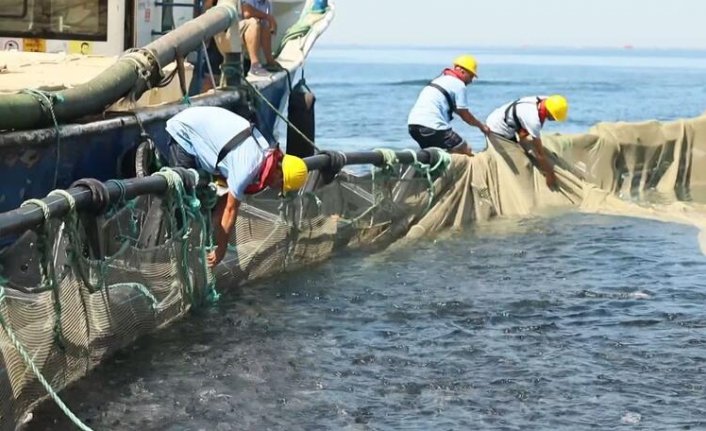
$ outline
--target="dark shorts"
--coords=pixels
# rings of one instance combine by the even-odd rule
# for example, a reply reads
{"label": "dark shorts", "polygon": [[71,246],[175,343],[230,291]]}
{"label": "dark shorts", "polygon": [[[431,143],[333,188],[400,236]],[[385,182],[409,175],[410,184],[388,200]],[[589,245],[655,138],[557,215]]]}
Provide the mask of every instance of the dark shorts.
{"label": "dark shorts", "polygon": [[445,130],[436,130],[422,126],[416,125],[409,125],[408,130],[410,135],[420,146],[422,148],[436,147],[444,149],[448,151],[457,149],[466,143],[464,139],[451,129]]}
{"label": "dark shorts", "polygon": [[175,140],[170,137],[168,145],[169,151],[169,163],[170,167],[179,167],[189,169],[197,169],[197,163],[195,157],[190,154],[183,149]]}

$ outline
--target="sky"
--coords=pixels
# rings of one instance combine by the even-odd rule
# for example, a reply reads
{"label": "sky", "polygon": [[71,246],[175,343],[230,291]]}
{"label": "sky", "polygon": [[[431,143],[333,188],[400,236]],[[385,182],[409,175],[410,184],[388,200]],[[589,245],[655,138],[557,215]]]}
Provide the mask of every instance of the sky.
{"label": "sky", "polygon": [[706,0],[700,0],[437,0],[433,1],[409,0],[333,0],[336,7],[336,16],[331,26],[323,35],[320,43],[330,45],[456,46],[523,47],[622,47],[629,45],[639,48],[673,48],[706,49]]}

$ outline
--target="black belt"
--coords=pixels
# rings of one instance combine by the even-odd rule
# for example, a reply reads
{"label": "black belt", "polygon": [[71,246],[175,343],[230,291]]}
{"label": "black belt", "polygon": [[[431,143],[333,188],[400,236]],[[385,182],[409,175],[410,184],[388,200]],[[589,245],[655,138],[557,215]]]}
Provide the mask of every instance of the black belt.
{"label": "black belt", "polygon": [[252,135],[252,125],[239,133],[226,143],[224,147],[220,151],[217,158],[214,168],[217,168],[221,161],[227,156],[229,152],[242,143]]}
{"label": "black belt", "polygon": [[444,96],[449,106],[447,111],[448,121],[451,121],[453,118],[453,114],[457,109],[456,105],[455,100],[448,91],[439,85],[433,82],[429,82],[428,86],[437,89]]}

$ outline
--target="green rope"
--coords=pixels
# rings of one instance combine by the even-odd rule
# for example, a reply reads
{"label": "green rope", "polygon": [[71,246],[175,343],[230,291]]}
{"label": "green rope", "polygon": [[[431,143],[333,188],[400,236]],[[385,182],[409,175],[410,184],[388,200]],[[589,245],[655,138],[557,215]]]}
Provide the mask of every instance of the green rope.
{"label": "green rope", "polygon": [[37,249],[40,255],[40,270],[43,288],[48,288],[52,291],[55,313],[55,320],[53,330],[55,341],[60,349],[64,350],[65,346],[61,321],[62,307],[60,299],[59,286],[56,276],[52,253],[50,251],[50,243],[51,234],[49,227],[50,211],[47,204],[43,201],[38,199],[29,199],[21,204],[21,208],[30,205],[34,205],[41,209],[44,217],[44,221],[42,225],[41,232],[37,232],[38,238],[37,245]]}
{"label": "green rope", "polygon": [[130,237],[122,234],[123,230],[118,218],[118,228],[120,232],[120,237],[132,243],[137,240],[139,228],[138,223],[138,219],[136,215],[136,211],[137,199],[127,200],[126,197],[126,189],[123,180],[111,179],[106,181],[106,185],[113,184],[119,189],[120,194],[117,200],[110,205],[106,212],[106,217],[110,218],[117,214],[120,209],[128,209],[130,214],[129,223],[129,229]]}
{"label": "green rope", "polygon": [[378,148],[373,150],[373,151],[381,154],[384,161],[384,165],[380,168],[383,170],[392,170],[395,166],[399,164],[399,160],[398,159],[395,151],[391,149]]}
{"label": "green rope", "polygon": [[287,118],[258,90],[256,86],[247,80],[243,80],[249,87],[252,90],[258,95],[260,99],[266,103],[280,119],[282,119],[285,123],[299,134],[315,151],[319,152],[321,151],[312,140],[307,137],[304,133],[290,122],[288,118]]}
{"label": "green rope", "polygon": [[[11,327],[6,323],[3,312],[0,312],[0,326],[2,326],[11,342],[22,358],[25,364],[30,368],[44,388],[64,414],[80,429],[84,431],[92,431],[92,429],[85,425],[66,405],[61,399],[58,394],[44,377],[24,347],[18,339]],[[0,308],[5,304],[5,289],[0,279]]]}
{"label": "green rope", "polygon": [[[215,277],[208,267],[207,257],[207,253],[215,249],[213,238],[213,228],[210,214],[213,208],[217,205],[218,199],[215,187],[209,181],[209,186],[202,191],[200,198],[197,192],[197,187],[192,188],[189,197],[189,207],[192,212],[192,216],[199,222],[200,228],[200,244],[201,253],[200,257],[206,275],[208,279],[206,289],[206,301],[210,304],[217,302],[220,296],[215,287],[216,282]],[[198,184],[199,178],[199,174],[195,169],[190,169],[194,176],[194,184]],[[203,204],[206,214],[200,210]]]}
{"label": "green rope", "polygon": [[[81,242],[78,232],[78,218],[75,199],[70,193],[64,190],[54,190],[47,196],[57,195],[63,197],[67,202],[69,206],[69,211],[64,221],[64,231],[68,234],[67,257],[72,264],[72,268],[75,268],[84,284],[90,291],[93,288],[88,275],[84,267],[83,263],[79,258],[80,254],[79,245]],[[85,328],[86,339],[90,339],[90,331],[91,325],[90,318],[87,312],[83,313]],[[83,350],[83,355],[86,360],[87,372],[90,362],[90,349],[87,345]],[[79,297],[84,310],[88,310],[88,305],[83,294],[79,293]]]}
{"label": "green rope", "polygon": [[313,25],[305,19],[310,15],[322,15],[330,9],[328,8],[321,10],[313,10],[313,4],[301,17],[300,19],[287,30],[282,39],[274,56],[279,56],[286,45],[290,41],[307,35]]}
{"label": "green rope", "polygon": [[[180,235],[182,250],[182,261],[179,267],[184,283],[184,291],[191,303],[194,303],[193,287],[188,268],[188,262],[185,261],[188,254],[188,247],[187,240],[190,233],[190,221],[187,217],[184,202],[183,183],[180,176],[174,171],[168,168],[164,168],[152,175],[161,176],[166,180],[168,187],[167,199],[165,199],[165,203],[169,217],[170,225],[173,239]],[[183,225],[182,230],[179,229],[175,215],[175,211],[179,211]]]}
{"label": "green rope", "polygon": [[[382,155],[384,163],[379,169],[384,179],[388,179],[394,175],[394,169],[399,163],[399,161],[394,150],[382,148],[377,148],[372,151],[377,152]],[[375,197],[377,196],[375,191],[377,170],[373,168],[372,173],[372,192],[374,199],[378,199]]]}
{"label": "green rope", "polygon": [[[182,254],[182,260],[180,268],[185,281],[184,285],[186,293],[193,305],[201,305],[202,301],[197,301],[195,290],[189,275],[188,249],[189,245],[187,240],[192,232],[190,227],[192,222],[198,222],[201,228],[200,243],[200,259],[207,277],[206,298],[207,302],[214,302],[218,300],[219,296],[215,289],[215,280],[207,262],[207,249],[213,249],[211,227],[207,222],[201,210],[201,202],[197,196],[195,188],[190,193],[186,192],[182,179],[176,172],[168,168],[164,168],[153,174],[164,177],[167,182],[171,192],[167,201],[173,235],[181,234]],[[183,231],[179,232],[174,214],[177,209],[180,213],[184,224]],[[190,169],[195,177],[195,184],[200,176],[196,170]],[[211,199],[206,203],[214,205],[217,200]]]}
{"label": "green rope", "polygon": [[[79,246],[82,242],[79,232],[79,222],[75,204],[75,199],[71,194],[64,190],[54,190],[47,196],[57,195],[63,197],[67,202],[69,206],[69,211],[65,217],[64,222],[65,231],[68,236],[67,256],[75,268],[84,284],[89,290],[92,293],[98,290],[93,284],[80,258],[82,251]],[[85,308],[86,305],[81,296]],[[86,327],[90,327],[89,321]]]}
{"label": "green rope", "polygon": [[54,93],[31,89],[25,89],[21,92],[29,94],[37,98],[41,106],[50,113],[55,128],[56,136],[56,152],[55,156],[56,158],[53,187],[56,188],[58,185],[58,178],[61,152],[60,149],[60,128],[53,108],[55,103],[60,103],[64,101],[63,96],[59,93]]}
{"label": "green rope", "polygon": [[111,285],[112,289],[124,288],[135,289],[142,294],[151,301],[151,305],[152,311],[156,309],[159,303],[156,297],[151,293],[147,287],[139,283],[133,283],[120,283]]}
{"label": "green rope", "polygon": [[[49,209],[46,203],[37,199],[29,199],[20,206],[35,205],[41,209],[45,220],[43,224],[44,231],[41,235],[37,245],[42,258],[40,269],[42,273],[42,284],[46,286],[48,282],[51,286],[53,294],[55,314],[54,337],[56,344],[62,351],[65,349],[61,321],[61,315],[62,309],[59,294],[59,287],[56,277],[53,261],[48,253],[47,243],[49,238],[48,221],[50,217]],[[67,417],[80,429],[86,431],[93,431],[84,424],[63,402],[57,393],[41,373],[24,347],[20,342],[12,329],[5,320],[4,315],[0,311],[0,323],[15,348],[21,356],[25,364],[30,368],[47,392]],[[48,195],[58,194],[67,198],[71,210],[70,214],[75,212],[75,200],[67,192],[56,190]],[[5,287],[6,281],[0,277],[0,308],[5,302]]]}
{"label": "green rope", "polygon": [[446,171],[446,170],[451,163],[452,159],[450,154],[446,151],[440,148],[436,147],[428,147],[427,150],[435,150],[439,158],[437,162],[434,166],[430,168],[431,173],[436,173],[440,174]]}
{"label": "green rope", "polygon": [[439,157],[437,163],[433,166],[424,163],[418,160],[415,150],[408,149],[402,150],[411,154],[413,158],[413,162],[411,165],[417,173],[421,174],[427,180],[428,184],[429,200],[426,207],[425,212],[429,210],[431,207],[435,198],[435,191],[434,191],[432,174],[436,173],[440,174],[447,169],[451,162],[451,156],[446,152],[437,148],[429,148],[435,150]]}
{"label": "green rope", "polygon": [[323,201],[322,203],[321,199],[312,191],[306,191],[302,192],[302,196],[304,196],[308,197],[313,200],[319,211],[321,210]]}
{"label": "green rope", "polygon": [[[379,169],[372,169],[371,179],[372,181],[371,191],[374,200],[374,204],[370,210],[377,209],[383,200],[383,193],[376,190],[377,188],[378,178],[382,178],[382,181],[389,181],[394,175],[394,168],[400,163],[394,150],[382,148],[372,150],[382,155],[384,163]],[[371,211],[366,211],[354,219],[354,222],[367,215]],[[374,226],[374,217],[371,217],[370,222],[370,227]]]}

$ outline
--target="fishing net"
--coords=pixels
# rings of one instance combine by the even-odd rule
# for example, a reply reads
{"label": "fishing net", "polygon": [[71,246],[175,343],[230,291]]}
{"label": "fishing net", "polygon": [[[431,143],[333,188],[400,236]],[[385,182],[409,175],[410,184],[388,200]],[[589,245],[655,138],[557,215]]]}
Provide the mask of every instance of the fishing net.
{"label": "fishing net", "polygon": [[[170,186],[167,194],[141,196],[132,200],[121,199],[103,214],[70,212],[64,219],[50,218],[41,226],[25,233],[0,255],[3,278],[0,283],[0,351],[4,372],[0,377],[0,429],[12,429],[33,405],[79,378],[117,350],[130,344],[138,337],[162,328],[195,308],[217,300],[216,275],[221,288],[230,287],[325,259],[340,247],[381,246],[404,234],[411,222],[430,207],[436,193],[441,193],[454,179],[444,174],[451,158],[439,151],[435,167],[418,162],[404,166],[393,161],[394,152],[386,152],[390,162],[385,168],[361,177],[341,171],[333,180],[312,192],[284,198],[268,191],[243,202],[227,256],[214,272],[207,270],[205,257],[211,246],[210,208],[216,203],[212,189],[185,187],[177,173],[167,170],[155,174],[167,176]],[[25,202],[39,212],[48,209],[38,200]],[[310,175],[312,184],[323,182],[318,174]],[[70,201],[70,195],[54,192]]]}
{"label": "fishing net", "polygon": [[[347,171],[311,173],[306,191],[294,196],[281,197],[267,190],[243,203],[225,260],[211,274],[204,262],[211,243],[208,209],[214,204],[211,189],[193,190],[168,171],[157,173],[169,179],[170,188],[165,194],[118,200],[102,214],[69,213],[64,219],[51,219],[33,231],[29,231],[1,253],[0,308],[0,360],[5,372],[0,375],[0,429],[12,429],[36,403],[81,377],[109,355],[133,342],[136,338],[162,328],[197,307],[217,299],[219,291],[327,259],[341,249],[375,250],[394,244],[395,248],[442,230],[502,217],[525,216],[561,208],[650,218],[706,226],[703,207],[694,196],[706,177],[697,167],[704,163],[706,139],[706,117],[669,123],[602,124],[581,135],[544,136],[558,179],[558,187],[551,191],[525,148],[503,139],[490,138],[487,149],[471,159],[465,156],[435,157],[432,165],[421,163],[400,164],[392,151],[380,150],[386,165],[361,175]],[[650,192],[659,192],[660,199],[649,199]],[[26,202],[42,212],[40,203]]]}
{"label": "fishing net", "polygon": [[[194,192],[187,193],[178,175],[169,175],[170,193],[161,197],[143,196],[131,201],[122,199],[104,214],[85,214],[80,218],[74,209],[64,220],[49,219],[35,231],[27,232],[2,254],[3,273],[6,278],[0,281],[0,349],[3,372],[0,376],[0,412],[2,429],[13,429],[25,411],[38,401],[82,376],[109,354],[129,344],[138,337],[168,324],[185,313],[195,304],[202,304],[214,296],[213,282],[205,266],[205,247],[209,245],[207,220],[199,209],[200,202]],[[171,216],[160,221],[157,232],[150,213],[155,206]],[[40,201],[28,201],[26,205],[35,205],[38,212],[47,209]],[[74,206],[71,195],[59,193]]]}

